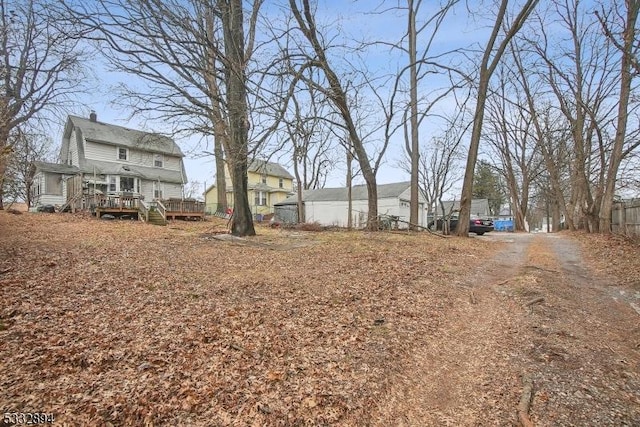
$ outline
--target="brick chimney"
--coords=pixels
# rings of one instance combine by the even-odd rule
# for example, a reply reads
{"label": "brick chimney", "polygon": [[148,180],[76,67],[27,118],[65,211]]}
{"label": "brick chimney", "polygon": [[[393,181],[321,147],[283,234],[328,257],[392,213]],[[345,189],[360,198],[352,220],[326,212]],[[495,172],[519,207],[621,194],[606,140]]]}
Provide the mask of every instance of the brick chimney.
{"label": "brick chimney", "polygon": [[92,122],[96,122],[97,120],[97,115],[95,111],[93,110],[90,112],[89,119]]}

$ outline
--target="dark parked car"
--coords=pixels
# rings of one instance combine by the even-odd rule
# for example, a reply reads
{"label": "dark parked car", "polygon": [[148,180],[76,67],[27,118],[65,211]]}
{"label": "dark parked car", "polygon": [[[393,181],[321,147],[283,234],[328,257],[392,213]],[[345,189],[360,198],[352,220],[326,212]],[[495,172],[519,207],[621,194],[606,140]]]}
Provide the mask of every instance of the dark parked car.
{"label": "dark parked car", "polygon": [[[493,221],[489,219],[473,218],[473,216],[470,220],[469,231],[474,233],[480,236],[486,233],[494,230]],[[453,216],[450,220],[450,231],[452,232],[456,230],[458,223],[458,218]],[[443,219],[437,219],[437,230],[443,230]],[[434,229],[434,222],[429,223],[429,229]]]}

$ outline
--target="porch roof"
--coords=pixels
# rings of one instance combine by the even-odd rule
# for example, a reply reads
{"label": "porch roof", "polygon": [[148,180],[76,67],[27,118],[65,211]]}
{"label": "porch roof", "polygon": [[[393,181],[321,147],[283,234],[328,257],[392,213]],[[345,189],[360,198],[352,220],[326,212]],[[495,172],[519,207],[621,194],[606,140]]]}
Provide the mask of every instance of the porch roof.
{"label": "porch roof", "polygon": [[101,175],[114,175],[135,177],[147,180],[167,182],[181,184],[186,183],[186,177],[183,178],[181,171],[170,170],[162,168],[156,168],[137,165],[132,165],[86,159],[82,172],[89,175],[95,173]]}
{"label": "porch roof", "polygon": [[37,171],[49,172],[63,174],[73,175],[78,173],[80,169],[76,166],[73,166],[65,164],[53,163],[39,161],[35,161],[33,164]]}

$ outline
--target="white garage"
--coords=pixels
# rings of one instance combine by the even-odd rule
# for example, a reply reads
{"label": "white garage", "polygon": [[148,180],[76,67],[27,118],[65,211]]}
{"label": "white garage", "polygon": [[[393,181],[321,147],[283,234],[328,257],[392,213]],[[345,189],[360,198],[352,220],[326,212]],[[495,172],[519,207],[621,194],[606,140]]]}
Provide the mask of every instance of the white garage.
{"label": "white garage", "polygon": [[[346,227],[348,222],[348,188],[325,188],[314,190],[307,190],[303,192],[303,202],[306,222],[316,222],[326,226]],[[378,215],[398,216],[400,220],[408,221],[410,213],[410,182],[395,183],[378,185]],[[352,186],[352,225],[357,228],[365,227],[368,210],[367,189],[365,185]],[[275,215],[277,219],[286,222],[297,222],[297,196],[293,196],[275,205]],[[420,196],[418,225],[425,226],[424,199]],[[407,223],[400,223],[400,227],[406,227]]]}

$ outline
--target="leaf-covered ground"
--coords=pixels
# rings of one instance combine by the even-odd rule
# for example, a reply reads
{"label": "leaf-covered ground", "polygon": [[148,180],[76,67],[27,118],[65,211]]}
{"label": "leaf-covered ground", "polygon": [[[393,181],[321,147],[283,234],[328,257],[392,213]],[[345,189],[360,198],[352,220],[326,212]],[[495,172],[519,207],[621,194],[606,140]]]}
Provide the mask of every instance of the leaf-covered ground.
{"label": "leaf-covered ground", "polygon": [[242,242],[219,240],[213,237],[226,229],[223,222],[175,222],[164,228],[133,221],[103,221],[67,214],[12,214],[0,211],[0,408],[5,412],[51,412],[58,425],[378,425],[370,413],[387,399],[391,380],[408,361],[417,344],[436,331],[451,309],[460,275],[470,275],[499,244],[477,239],[442,239],[426,234],[339,232],[312,233],[258,229],[259,235]]}

